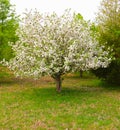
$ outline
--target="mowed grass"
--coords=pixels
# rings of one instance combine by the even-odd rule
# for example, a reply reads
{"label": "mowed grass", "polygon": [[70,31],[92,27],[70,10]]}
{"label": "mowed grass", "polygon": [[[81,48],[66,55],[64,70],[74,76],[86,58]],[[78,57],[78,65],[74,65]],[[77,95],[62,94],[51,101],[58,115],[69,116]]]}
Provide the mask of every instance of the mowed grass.
{"label": "mowed grass", "polygon": [[0,76],[0,130],[119,130],[120,128],[120,87],[115,87],[105,85],[99,80],[93,76],[89,75],[84,75],[84,78],[80,79],[78,74],[69,74],[64,76],[62,87],[62,93],[57,93],[55,89],[55,83],[51,78],[47,76],[35,81],[31,79],[19,79],[15,78],[8,70],[2,68]]}

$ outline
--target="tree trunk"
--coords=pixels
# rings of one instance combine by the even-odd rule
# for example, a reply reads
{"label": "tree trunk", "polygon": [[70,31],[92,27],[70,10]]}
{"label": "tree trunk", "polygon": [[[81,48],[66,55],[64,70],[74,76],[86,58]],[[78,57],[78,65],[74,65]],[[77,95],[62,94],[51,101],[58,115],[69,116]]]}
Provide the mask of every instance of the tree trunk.
{"label": "tree trunk", "polygon": [[56,86],[56,90],[57,92],[61,92],[61,75],[59,75],[55,77]]}
{"label": "tree trunk", "polygon": [[83,76],[83,72],[84,71],[80,70],[80,78],[84,77]]}

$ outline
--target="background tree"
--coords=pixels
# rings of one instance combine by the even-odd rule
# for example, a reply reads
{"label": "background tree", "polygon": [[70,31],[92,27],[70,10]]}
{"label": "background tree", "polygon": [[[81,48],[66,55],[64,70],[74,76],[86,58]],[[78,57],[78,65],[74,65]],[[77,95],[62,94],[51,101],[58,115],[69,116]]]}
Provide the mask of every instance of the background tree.
{"label": "background tree", "polygon": [[[87,22],[83,19],[83,16],[79,13],[76,15],[77,19],[82,20],[84,20],[84,22]],[[83,76],[83,70],[79,70],[80,75],[79,73],[80,78],[84,77]]]}
{"label": "background tree", "polygon": [[61,76],[66,73],[68,72],[82,70],[87,70],[91,68],[98,68],[99,66],[106,67],[110,63],[111,59],[110,57],[109,59],[109,53],[105,51],[103,51],[103,46],[99,46],[98,42],[97,42],[95,37],[91,37],[91,32],[89,24],[90,23],[86,24],[86,22],[82,19],[78,19],[75,14],[71,14],[70,11],[66,11],[62,16],[58,16],[58,15],[54,13],[50,15],[46,15],[38,14],[40,13],[36,11],[34,12],[29,12],[25,13],[26,15],[23,19],[23,23],[22,23],[18,32],[19,39],[15,44],[11,44],[13,49],[15,53],[15,57],[8,62],[4,63],[12,70],[13,70],[17,77],[18,76],[29,76],[33,77],[38,78],[42,75],[49,75],[56,80],[56,88],[59,93],[61,90]]}
{"label": "background tree", "polygon": [[0,60],[4,58],[6,58],[8,61],[12,56],[12,50],[10,46],[9,47],[8,42],[14,42],[17,40],[16,31],[17,27],[18,29],[18,18],[15,13],[15,11],[13,7],[10,3],[9,0],[0,0]]}
{"label": "background tree", "polygon": [[99,9],[99,11],[96,18],[98,26],[99,27],[97,27],[100,34],[99,40],[100,44],[104,45],[107,47],[105,48],[112,47],[113,49],[115,60],[111,62],[111,63],[108,68],[103,68],[105,69],[100,68],[96,71],[94,71],[95,74],[101,78],[103,78],[109,82],[113,83],[120,84],[120,0],[103,0]]}

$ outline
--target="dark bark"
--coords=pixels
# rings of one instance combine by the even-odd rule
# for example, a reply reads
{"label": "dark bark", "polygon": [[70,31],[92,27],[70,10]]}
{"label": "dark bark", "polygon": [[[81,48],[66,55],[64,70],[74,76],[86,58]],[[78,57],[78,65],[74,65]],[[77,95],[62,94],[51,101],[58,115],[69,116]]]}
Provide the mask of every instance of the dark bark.
{"label": "dark bark", "polygon": [[55,79],[56,85],[56,90],[57,92],[61,92],[61,75],[57,75],[54,79]]}
{"label": "dark bark", "polygon": [[83,76],[83,72],[84,71],[80,70],[80,78],[84,77]]}

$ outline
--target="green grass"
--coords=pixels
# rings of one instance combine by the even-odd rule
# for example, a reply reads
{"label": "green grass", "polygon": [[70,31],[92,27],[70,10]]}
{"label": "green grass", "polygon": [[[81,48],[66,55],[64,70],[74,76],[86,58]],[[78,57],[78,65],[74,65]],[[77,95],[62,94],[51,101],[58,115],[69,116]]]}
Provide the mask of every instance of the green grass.
{"label": "green grass", "polygon": [[2,70],[0,78],[0,130],[119,130],[120,128],[120,87],[114,87],[105,85],[101,83],[98,79],[93,76],[86,75],[81,80],[77,74],[69,74],[64,77],[63,85],[61,94],[55,91],[55,85],[53,80],[49,77],[44,77],[36,81],[29,79],[20,79],[14,78],[12,74],[7,75],[7,70]]}

